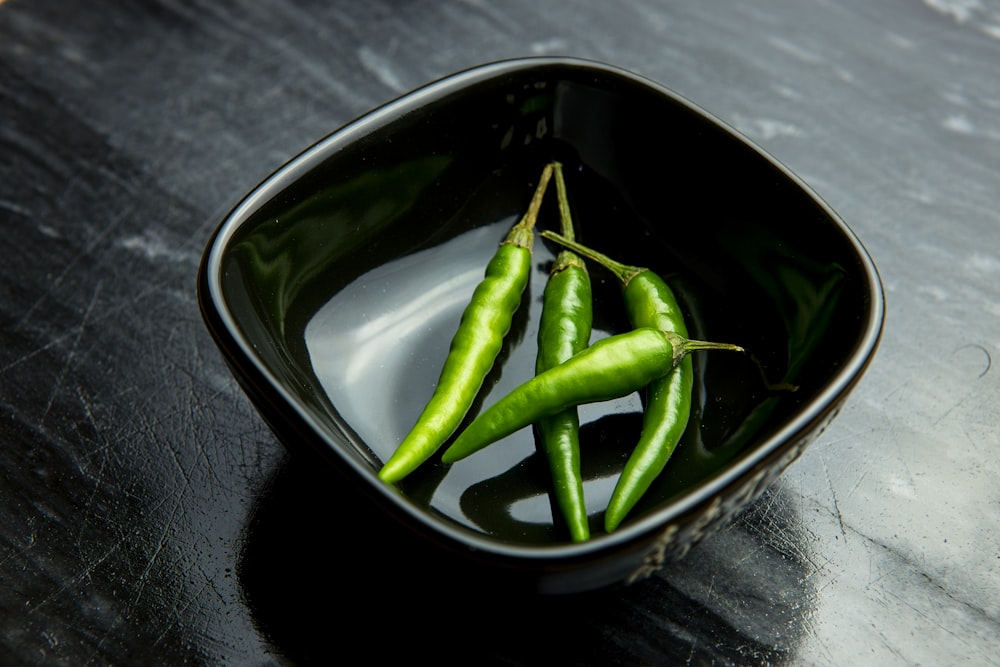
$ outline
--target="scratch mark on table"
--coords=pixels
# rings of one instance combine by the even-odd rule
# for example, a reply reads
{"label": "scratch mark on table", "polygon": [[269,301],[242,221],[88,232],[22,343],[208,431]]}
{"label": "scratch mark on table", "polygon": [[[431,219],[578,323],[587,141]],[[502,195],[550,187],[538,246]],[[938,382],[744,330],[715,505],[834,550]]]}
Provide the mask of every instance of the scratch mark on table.
{"label": "scratch mark on table", "polygon": [[49,603],[61,596],[64,592],[90,577],[93,572],[115,553],[119,550],[125,538],[120,537],[96,559],[88,561],[85,567],[74,576],[67,579],[60,585],[52,590],[35,604],[27,607],[27,612],[30,614],[36,613],[43,608]]}
{"label": "scratch mark on table", "polygon": [[[907,598],[888,587],[883,587],[883,591],[904,607],[909,609],[926,622],[957,639],[961,639],[960,635],[951,627],[938,618],[932,616],[911,602]],[[937,591],[956,604],[978,615],[987,616],[985,610],[980,609],[963,600],[957,598],[926,574],[922,572],[918,574]],[[982,656],[988,658],[990,656]]]}
{"label": "scratch mark on table", "polygon": [[833,508],[840,527],[840,529],[846,544],[847,538],[847,530],[843,519],[843,515],[839,505],[839,501],[827,463],[825,456],[821,458],[823,464],[823,468],[830,490],[833,503]]}
{"label": "scratch mark on table", "polygon": [[[106,469],[111,449],[107,442],[102,442],[100,446],[96,449],[102,453],[96,475],[91,475],[92,483],[91,491],[84,505],[84,510],[87,515],[92,515],[92,511],[98,491],[102,488]],[[103,432],[93,414],[90,402],[82,393],[82,389],[78,387],[77,394],[84,411],[87,421],[98,435]],[[81,532],[84,528],[86,522],[81,522],[79,528]],[[80,539],[78,531],[78,540]]]}
{"label": "scratch mark on table", "polygon": [[[982,368],[976,376],[976,380],[981,380],[990,372],[992,364],[992,360],[990,352],[982,345],[975,343],[970,343],[958,347],[952,353],[952,357],[966,350],[976,350],[982,353],[985,360]],[[950,416],[955,410],[964,405],[966,398],[971,394],[967,393],[952,401],[948,408],[932,423],[936,424],[940,424]],[[973,390],[972,395],[977,394]]]}
{"label": "scratch mark on table", "polygon": [[181,504],[176,502],[166,520],[159,536],[156,540],[153,552],[149,557],[144,568],[136,579],[133,591],[132,604],[136,605],[141,599],[147,583],[150,579],[150,575],[162,552],[166,541],[166,536],[169,531],[170,526],[174,523],[178,507]]}
{"label": "scratch mark on table", "polygon": [[68,275],[72,274],[81,259],[90,255],[98,245],[102,241],[118,228],[119,224],[132,213],[132,207],[128,207],[112,218],[108,220],[106,225],[69,261],[64,264],[61,271],[48,282],[46,291],[27,308],[19,321],[14,324],[14,329],[19,329],[25,326],[35,312],[47,299],[58,288],[64,283]]}
{"label": "scratch mark on table", "polygon": [[857,489],[861,487],[862,483],[868,475],[870,471],[865,470],[857,479],[848,492],[846,497],[850,498],[854,494]]}
{"label": "scratch mark on table", "polygon": [[970,343],[959,347],[954,351],[953,355],[965,350],[972,349],[982,352],[985,358],[985,363],[982,371],[976,376],[980,379],[984,377],[991,369],[992,361],[991,355],[987,348],[982,345],[974,343]]}
{"label": "scratch mark on table", "polygon": [[59,390],[62,386],[69,370],[74,364],[78,347],[86,329],[95,305],[102,290],[103,281],[99,281],[94,289],[90,300],[76,329],[68,354],[63,362],[39,421],[39,427],[43,428],[48,415],[51,410]]}

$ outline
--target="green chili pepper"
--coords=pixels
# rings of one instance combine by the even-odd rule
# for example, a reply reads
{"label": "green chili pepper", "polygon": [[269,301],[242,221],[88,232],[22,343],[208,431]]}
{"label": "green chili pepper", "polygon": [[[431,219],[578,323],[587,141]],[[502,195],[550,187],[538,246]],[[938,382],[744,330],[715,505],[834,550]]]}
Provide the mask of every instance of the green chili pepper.
{"label": "green chili pepper", "polygon": [[717,349],[742,351],[741,346],[687,339],[677,334],[649,327],[644,327],[602,339],[562,363],[536,375],[507,394],[478,415],[462,432],[442,455],[442,462],[453,463],[529,425],[574,406],[619,398],[644,387],[654,380],[669,374],[691,351]]}
{"label": "green chili pepper", "polygon": [[[545,288],[537,340],[536,375],[565,361],[589,345],[592,322],[592,291],[589,275],[583,260],[573,252],[565,249],[558,253]],[[535,425],[541,445],[549,463],[556,503],[566,523],[573,541],[586,541],[590,535],[581,474],[578,409],[574,406],[541,420]],[[557,187],[562,234],[571,239],[575,236],[560,163],[556,163],[553,168]]]}
{"label": "green chili pepper", "polygon": [[[616,528],[666,466],[687,426],[691,412],[693,377],[692,360],[688,357],[672,372],[651,382],[647,389],[640,437],[619,478],[605,513],[605,528],[609,533]],[[622,264],[569,238],[546,232],[544,236],[603,266],[614,274],[621,283],[628,318],[634,327],[655,327],[686,337],[688,333],[681,310],[672,291],[663,278],[648,268]]]}
{"label": "green chili pepper", "polygon": [[544,169],[528,209],[521,219],[509,232],[486,267],[484,279],[478,284],[462,316],[433,394],[411,430],[378,473],[381,479],[390,483],[399,481],[432,456],[457,429],[470,409],[499,353],[530,276],[534,225],[553,168],[550,163]]}

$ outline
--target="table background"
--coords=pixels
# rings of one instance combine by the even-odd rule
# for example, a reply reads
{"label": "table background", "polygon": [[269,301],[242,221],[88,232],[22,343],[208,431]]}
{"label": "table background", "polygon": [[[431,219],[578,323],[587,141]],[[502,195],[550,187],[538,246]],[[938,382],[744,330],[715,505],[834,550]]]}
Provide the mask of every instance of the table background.
{"label": "table background", "polygon": [[[16,664],[307,664],[362,650],[387,656],[474,657],[479,664],[621,664],[1000,665],[1000,436],[1000,378],[990,362],[1000,342],[1000,3],[983,0],[623,2],[238,0],[179,2],[6,0],[0,11],[0,524],[0,662]],[[322,472],[289,458],[240,393],[201,321],[195,295],[195,270],[210,233],[231,205],[282,162],[354,117],[427,81],[489,60],[542,54],[581,56],[620,65],[667,85],[742,131],[805,179],[846,219],[870,250],[886,282],[887,318],[882,347],[839,419],[758,502],[676,565],[624,591],[508,607],[454,592],[431,613],[421,596],[372,583],[378,567],[407,561],[345,514]]]}

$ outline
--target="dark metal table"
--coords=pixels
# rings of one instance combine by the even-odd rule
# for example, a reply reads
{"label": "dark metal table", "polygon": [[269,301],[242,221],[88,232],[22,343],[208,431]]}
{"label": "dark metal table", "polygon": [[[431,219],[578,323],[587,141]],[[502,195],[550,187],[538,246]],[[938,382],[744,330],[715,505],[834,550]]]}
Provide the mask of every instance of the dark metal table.
{"label": "dark metal table", "polygon": [[[1000,341],[1000,3],[935,0],[671,3],[643,0],[616,2],[216,2],[0,1],[0,218],[5,232],[0,273],[0,660],[5,664],[329,664],[358,650],[394,657],[475,658],[475,664],[625,664],[1000,665],[1000,380],[990,364]],[[807,180],[858,232],[884,275],[888,302],[885,336],[875,362],[837,421],[757,503],[677,565],[622,591],[510,608],[471,596],[445,596],[432,614],[420,599],[371,586],[373,572],[403,558],[342,516],[321,472],[288,457],[236,387],[199,317],[193,279],[207,237],[229,206],[283,161],[352,118],[424,82],[485,61],[531,54],[574,55],[618,64],[677,90],[745,133]]]}

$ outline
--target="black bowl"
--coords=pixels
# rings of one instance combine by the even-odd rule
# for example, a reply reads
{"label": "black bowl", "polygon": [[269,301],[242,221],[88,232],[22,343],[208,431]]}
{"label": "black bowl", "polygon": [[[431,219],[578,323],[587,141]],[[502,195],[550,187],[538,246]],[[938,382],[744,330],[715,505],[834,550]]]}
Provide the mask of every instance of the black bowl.
{"label": "black bowl", "polygon": [[[250,193],[222,222],[205,251],[197,286],[204,320],[235,376],[278,438],[293,451],[317,455],[331,466],[331,481],[351,484],[359,502],[400,534],[401,545],[415,542],[455,573],[510,589],[549,593],[577,592],[638,580],[678,556],[760,494],[828,424],[868,366],[880,339],[885,299],[876,267],[854,233],[809,187],[770,156],[697,106],[650,80],[605,64],[566,58],[527,58],[483,65],[431,83],[353,121],[294,158]],[[624,523],[610,535],[601,531],[603,507],[640,428],[639,394],[581,408],[583,469],[594,534],[587,542],[571,543],[549,500],[547,469],[528,428],[450,467],[434,458],[394,488],[379,481],[376,473],[414,421],[435,383],[459,316],[496,245],[525,208],[543,165],[552,159],[562,162],[580,239],[625,263],[651,267],[670,281],[686,313],[691,337],[741,344],[750,354],[696,353],[695,406],[687,432],[664,473]],[[472,413],[532,375],[541,292],[556,248],[540,238],[535,243],[534,273],[510,335]],[[627,329],[618,283],[594,265],[595,339]],[[545,204],[538,227],[557,228],[553,204]],[[767,383],[788,383],[798,390],[776,389]]]}

